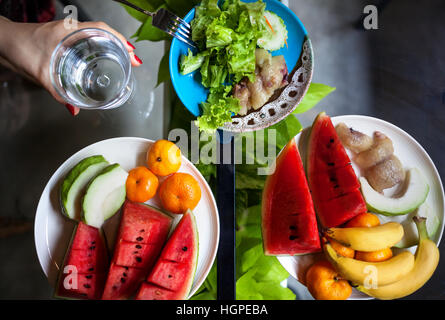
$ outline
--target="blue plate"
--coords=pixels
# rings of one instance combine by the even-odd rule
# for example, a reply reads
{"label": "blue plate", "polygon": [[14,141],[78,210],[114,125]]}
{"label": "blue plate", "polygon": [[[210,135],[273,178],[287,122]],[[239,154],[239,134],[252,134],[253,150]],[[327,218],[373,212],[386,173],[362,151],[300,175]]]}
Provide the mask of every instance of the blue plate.
{"label": "blue plate", "polygon": [[[194,116],[201,115],[200,104],[207,100],[208,90],[201,85],[201,78],[199,69],[189,74],[185,75],[180,74],[179,69],[179,62],[182,54],[187,54],[189,46],[175,38],[172,41],[169,56],[169,70],[174,88],[181,101]],[[297,16],[287,7],[277,0],[263,0],[266,4],[266,10],[272,11],[282,18],[286,25],[288,32],[287,46],[279,50],[271,52],[274,55],[283,55],[285,59],[289,72],[293,70],[301,56],[303,51],[303,43],[308,40],[307,31]],[[195,9],[192,9],[183,19],[189,23],[194,17]],[[253,2],[256,0],[244,0],[244,2]],[[312,56],[309,61],[312,63]],[[312,54],[312,49],[310,46],[310,51]]]}

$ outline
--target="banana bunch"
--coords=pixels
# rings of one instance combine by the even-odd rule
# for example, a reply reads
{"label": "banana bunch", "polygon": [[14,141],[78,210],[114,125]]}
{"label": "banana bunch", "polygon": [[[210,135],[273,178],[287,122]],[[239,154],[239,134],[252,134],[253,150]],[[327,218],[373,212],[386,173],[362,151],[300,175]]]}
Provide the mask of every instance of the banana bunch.
{"label": "banana bunch", "polygon": [[411,294],[423,286],[432,276],[439,262],[439,251],[435,243],[428,238],[426,226],[426,218],[420,218],[416,216],[413,218],[418,230],[419,238],[419,243],[416,250],[414,266],[411,271],[400,280],[390,284],[377,287],[378,288],[370,288],[367,286],[359,285],[357,289],[373,297],[384,300],[395,299],[401,298]]}
{"label": "banana bunch", "polygon": [[369,287],[371,286],[376,287],[387,285],[400,280],[409,273],[414,266],[414,256],[410,251],[405,251],[395,256],[388,260],[380,262],[370,262],[362,261],[338,255],[328,242],[325,246],[325,251],[328,259],[336,269],[342,277],[358,285]]}
{"label": "banana bunch", "polygon": [[401,224],[394,222],[390,222],[373,227],[363,227],[341,228],[330,228],[326,230],[326,234],[330,237],[338,241],[344,245],[350,247],[355,250],[371,252],[381,250],[395,245],[403,238],[404,232],[403,226]]}

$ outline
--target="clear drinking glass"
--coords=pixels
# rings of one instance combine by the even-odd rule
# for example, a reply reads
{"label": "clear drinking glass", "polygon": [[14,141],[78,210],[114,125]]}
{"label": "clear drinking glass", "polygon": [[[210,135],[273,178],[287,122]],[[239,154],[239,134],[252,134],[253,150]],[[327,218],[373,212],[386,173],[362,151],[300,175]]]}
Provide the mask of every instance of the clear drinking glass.
{"label": "clear drinking glass", "polygon": [[60,96],[69,104],[84,109],[110,109],[118,107],[125,103],[132,94],[134,84],[129,53],[119,39],[112,34],[104,30],[93,28],[88,28],[75,31],[64,38],[58,45],[52,55],[50,65],[50,74],[52,83]]}

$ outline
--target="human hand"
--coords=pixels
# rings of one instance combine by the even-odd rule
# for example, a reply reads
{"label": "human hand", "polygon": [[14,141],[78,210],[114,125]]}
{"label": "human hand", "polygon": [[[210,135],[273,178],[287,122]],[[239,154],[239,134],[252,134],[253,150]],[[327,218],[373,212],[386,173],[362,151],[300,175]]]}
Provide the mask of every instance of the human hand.
{"label": "human hand", "polygon": [[[68,104],[58,95],[51,82],[49,70],[51,55],[58,44],[64,37],[78,29],[89,28],[99,28],[110,32],[119,38],[129,52],[132,66],[138,67],[143,63],[134,53],[135,46],[128,42],[124,36],[103,22],[78,22],[76,29],[66,29],[62,20],[45,23],[16,23],[0,17],[0,57],[3,58],[3,64],[20,73],[44,88],[59,102],[65,105],[72,115],[77,115],[79,112],[79,108]],[[13,29],[14,33],[10,33]]]}

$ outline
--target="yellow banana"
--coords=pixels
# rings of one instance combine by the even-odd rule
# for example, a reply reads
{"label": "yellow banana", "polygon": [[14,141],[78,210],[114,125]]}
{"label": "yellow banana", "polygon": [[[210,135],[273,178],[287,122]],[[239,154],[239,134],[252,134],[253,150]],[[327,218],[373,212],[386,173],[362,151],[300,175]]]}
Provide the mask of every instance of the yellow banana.
{"label": "yellow banana", "polygon": [[418,229],[419,237],[419,243],[415,255],[415,261],[413,269],[402,279],[394,283],[376,288],[367,288],[363,286],[358,287],[359,290],[369,295],[382,300],[396,299],[404,297],[413,293],[423,286],[431,277],[437,267],[439,260],[439,251],[435,243],[429,239],[426,229],[425,218],[414,217],[414,220]]}
{"label": "yellow banana", "polygon": [[410,251],[405,251],[385,261],[379,262],[367,262],[345,257],[338,255],[329,243],[325,245],[325,251],[328,259],[339,273],[342,277],[358,285],[366,285],[367,287],[388,285],[401,279],[410,272],[414,265],[414,256]]}
{"label": "yellow banana", "polygon": [[403,238],[404,232],[403,226],[401,224],[394,222],[389,222],[382,225],[371,227],[334,228],[330,228],[326,230],[326,234],[330,237],[338,241],[344,245],[350,247],[355,250],[369,252],[381,250],[395,245]]}

